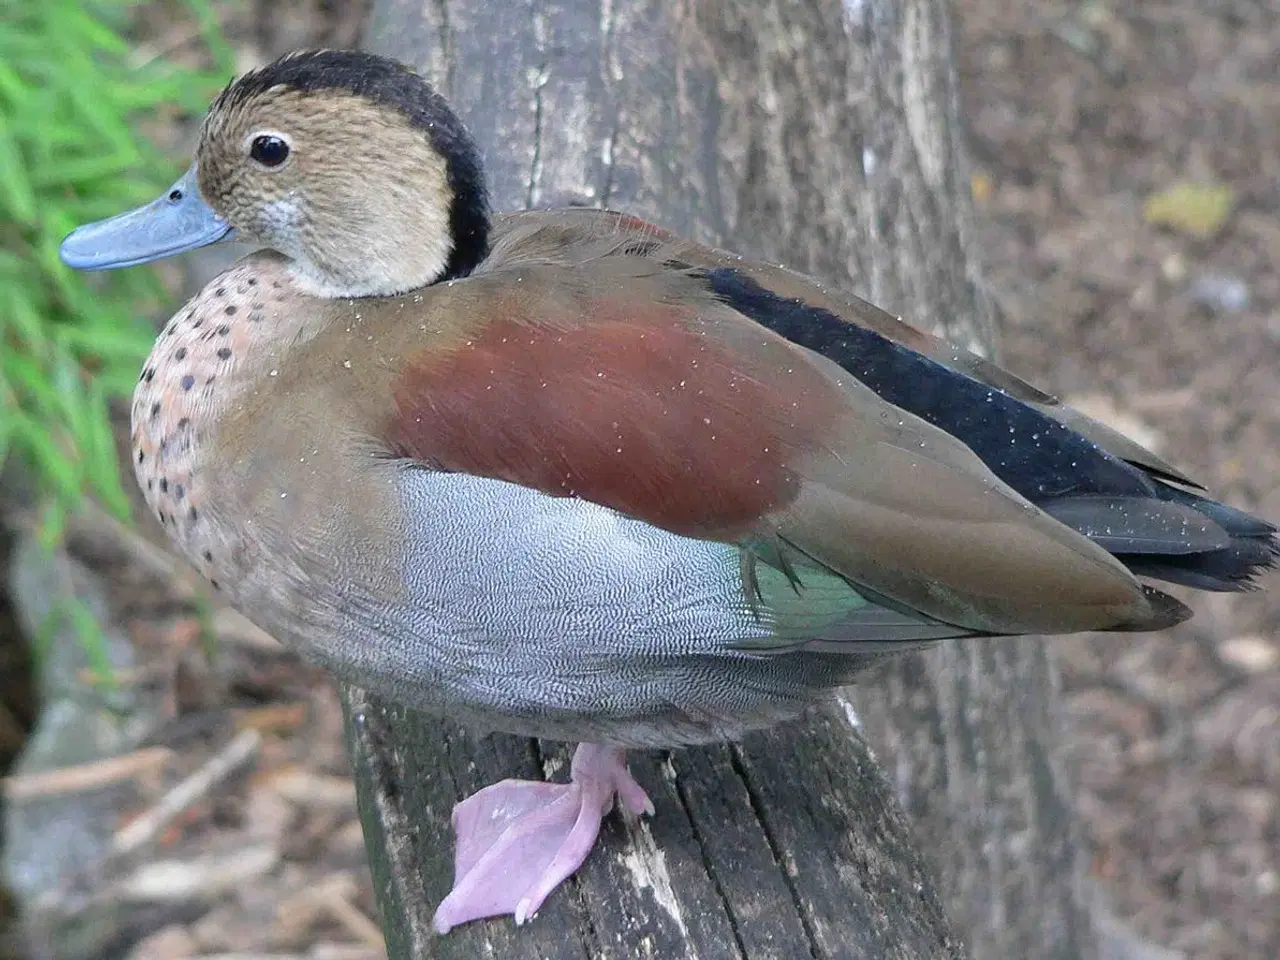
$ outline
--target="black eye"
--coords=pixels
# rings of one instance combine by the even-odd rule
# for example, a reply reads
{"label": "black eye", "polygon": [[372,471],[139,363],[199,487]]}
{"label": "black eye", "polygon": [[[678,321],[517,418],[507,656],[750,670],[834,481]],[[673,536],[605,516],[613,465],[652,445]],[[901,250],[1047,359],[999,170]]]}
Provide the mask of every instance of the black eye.
{"label": "black eye", "polygon": [[253,140],[250,152],[251,157],[256,161],[266,167],[276,167],[282,164],[288,157],[290,148],[286,142],[279,137],[270,135],[260,135]]}

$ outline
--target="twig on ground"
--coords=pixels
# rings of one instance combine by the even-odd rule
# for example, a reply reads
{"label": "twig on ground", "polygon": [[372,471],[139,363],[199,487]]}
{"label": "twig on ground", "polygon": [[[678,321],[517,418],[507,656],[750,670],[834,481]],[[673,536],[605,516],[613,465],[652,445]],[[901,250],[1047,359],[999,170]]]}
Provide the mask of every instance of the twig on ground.
{"label": "twig on ground", "polygon": [[280,850],[273,844],[257,844],[239,848],[230,852],[184,860],[159,860],[143,864],[120,884],[119,891],[127,900],[155,903],[180,903],[198,900],[211,901],[260,879],[275,869],[280,862]]}
{"label": "twig on ground", "polygon": [[358,941],[370,947],[385,949],[383,937],[379,926],[353,905],[349,900],[358,893],[358,883],[349,873],[341,872],[331,875],[319,883],[293,896],[281,904],[278,911],[282,926],[290,930],[300,931],[310,927],[321,914],[326,915],[340,924]]}
{"label": "twig on ground", "polygon": [[255,756],[262,743],[262,735],[255,729],[250,728],[241,732],[199,769],[175,786],[148,811],[118,831],[113,838],[112,849],[115,855],[127,854],[154,840],[165,827],[184,811]]}
{"label": "twig on ground", "polygon": [[161,767],[171,759],[173,752],[166,747],[148,747],[131,753],[67,767],[3,778],[3,793],[10,802],[89,791],[132,779]]}

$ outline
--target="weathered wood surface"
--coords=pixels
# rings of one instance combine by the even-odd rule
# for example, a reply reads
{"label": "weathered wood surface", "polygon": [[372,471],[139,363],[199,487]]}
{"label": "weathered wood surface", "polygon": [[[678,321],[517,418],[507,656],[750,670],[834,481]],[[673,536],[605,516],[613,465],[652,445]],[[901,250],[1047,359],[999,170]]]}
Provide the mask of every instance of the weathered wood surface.
{"label": "weathered wood surface", "polygon": [[[889,776],[885,778],[840,706],[820,709],[810,720],[731,747],[632,758],[632,769],[657,803],[657,817],[633,833],[611,818],[603,844],[570,886],[553,896],[533,924],[518,930],[507,920],[468,926],[440,940],[430,933],[430,916],[452,879],[450,808],[455,799],[505,776],[565,775],[568,755],[562,747],[503,737],[481,738],[345,688],[353,759],[392,957],[839,958],[962,956],[955,929],[976,957],[1091,958],[1096,950],[1083,899],[1073,823],[1050,753],[1056,737],[1054,674],[1040,642],[951,644],[927,655],[898,658],[850,693]],[[976,276],[946,0],[559,0],[377,0],[366,36],[368,48],[400,57],[427,71],[458,108],[484,148],[498,208],[583,203],[626,209],[693,237],[811,271],[971,345],[991,348],[994,323]],[[915,847],[898,800],[914,820]]]}
{"label": "weathered wood surface", "polygon": [[391,958],[503,958],[527,960],[678,960],[797,960],[801,958],[961,958],[966,953],[954,939],[905,817],[864,743],[849,736],[847,722],[838,712],[823,712],[810,721],[734,747],[632,755],[630,769],[655,802],[656,815],[636,828],[627,828],[617,816],[607,819],[601,842],[577,877],[551,897],[532,923],[517,929],[509,918],[468,925],[440,938],[431,933],[431,914],[452,883],[451,805],[459,798],[504,777],[566,776],[568,750],[506,736],[483,738],[345,689],[362,816]]}

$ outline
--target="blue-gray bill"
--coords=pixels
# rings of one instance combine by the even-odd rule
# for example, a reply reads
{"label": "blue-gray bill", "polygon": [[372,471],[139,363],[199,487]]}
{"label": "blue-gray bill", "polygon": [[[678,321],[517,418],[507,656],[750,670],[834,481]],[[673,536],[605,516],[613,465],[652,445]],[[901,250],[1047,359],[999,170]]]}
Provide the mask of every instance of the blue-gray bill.
{"label": "blue-gray bill", "polygon": [[200,195],[194,165],[163,195],[141,207],[76,229],[65,238],[60,247],[60,258],[71,268],[83,270],[104,270],[138,265],[233,238],[233,228],[219,217]]}

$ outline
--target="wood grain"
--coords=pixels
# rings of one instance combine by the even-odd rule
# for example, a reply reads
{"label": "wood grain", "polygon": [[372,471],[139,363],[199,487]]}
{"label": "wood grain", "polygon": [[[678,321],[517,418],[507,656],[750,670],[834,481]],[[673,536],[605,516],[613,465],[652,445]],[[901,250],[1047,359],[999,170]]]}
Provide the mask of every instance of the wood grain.
{"label": "wood grain", "polygon": [[[345,689],[352,753],[392,957],[631,958],[922,958],[972,956],[1068,958],[1096,956],[1073,816],[1053,755],[1057,732],[1055,677],[1041,641],[959,643],[892,661],[851,691],[863,727],[838,706],[738,746],[635,757],[631,767],[658,807],[654,819],[632,835],[612,819],[587,867],[523,929],[506,920],[475,924],[438,939],[430,931],[430,914],[452,880],[449,808],[457,798],[501,777],[567,773],[564,748],[505,737],[483,738]],[[994,320],[978,277],[946,0],[635,0],[510,0],[376,0],[366,46],[411,61],[432,76],[468,123],[484,150],[498,209],[576,203],[622,208],[692,238],[784,263],[850,289],[972,348],[991,351]]]}

